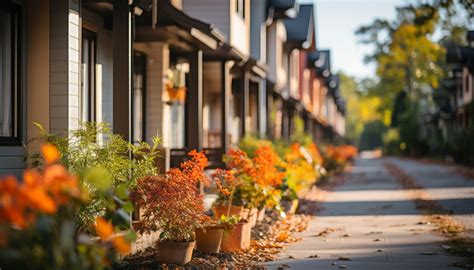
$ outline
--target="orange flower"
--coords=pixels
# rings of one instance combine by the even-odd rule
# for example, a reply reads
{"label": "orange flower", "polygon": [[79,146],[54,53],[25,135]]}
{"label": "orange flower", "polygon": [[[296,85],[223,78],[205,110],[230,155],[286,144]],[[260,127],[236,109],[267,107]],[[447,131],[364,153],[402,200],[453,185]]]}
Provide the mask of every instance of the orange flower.
{"label": "orange flower", "polygon": [[119,236],[112,239],[112,242],[114,246],[118,251],[119,253],[123,255],[127,255],[130,252],[131,248],[130,244],[121,236]]}
{"label": "orange flower", "polygon": [[43,157],[47,165],[50,165],[57,162],[59,160],[60,156],[60,154],[58,150],[54,145],[50,144],[44,144],[43,146],[42,144],[41,150]]}
{"label": "orange flower", "polygon": [[112,236],[114,232],[114,229],[111,223],[110,223],[103,218],[101,217],[97,217],[96,220],[95,225],[95,229],[99,237],[103,240],[105,240]]}
{"label": "orange flower", "polygon": [[23,193],[28,200],[31,207],[40,211],[47,214],[51,214],[56,212],[57,210],[57,206],[55,202],[46,192],[42,187],[31,188],[24,186],[22,189]]}

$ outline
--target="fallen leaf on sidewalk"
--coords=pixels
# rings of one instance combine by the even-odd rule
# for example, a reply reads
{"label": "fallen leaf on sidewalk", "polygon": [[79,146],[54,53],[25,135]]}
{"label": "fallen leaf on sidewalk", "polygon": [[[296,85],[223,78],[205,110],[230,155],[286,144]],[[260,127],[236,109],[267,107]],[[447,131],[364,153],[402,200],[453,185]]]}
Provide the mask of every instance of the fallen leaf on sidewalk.
{"label": "fallen leaf on sidewalk", "polygon": [[291,255],[287,257],[289,258],[287,259],[297,259],[295,256]]}
{"label": "fallen leaf on sidewalk", "polygon": [[346,238],[352,236],[349,234],[346,234],[342,235],[342,237]]}
{"label": "fallen leaf on sidewalk", "polygon": [[323,237],[338,230],[339,229],[333,228],[325,228],[325,229],[321,231],[317,234],[316,233],[315,237]]}
{"label": "fallen leaf on sidewalk", "polygon": [[350,261],[352,260],[348,257],[341,256],[337,259],[339,260],[344,261]]}
{"label": "fallen leaf on sidewalk", "polygon": [[424,252],[420,253],[420,255],[437,255],[437,253],[435,252]]}
{"label": "fallen leaf on sidewalk", "polygon": [[383,232],[381,231],[373,231],[369,233],[364,234],[367,236],[374,235],[383,234]]}
{"label": "fallen leaf on sidewalk", "polygon": [[319,255],[315,254],[316,255],[311,255],[307,258],[319,258]]}
{"label": "fallen leaf on sidewalk", "polygon": [[451,246],[447,245],[440,245],[443,249],[447,250],[451,249]]}
{"label": "fallen leaf on sidewalk", "polygon": [[425,221],[421,221],[416,224],[418,225],[429,225],[432,223]]}
{"label": "fallen leaf on sidewalk", "polygon": [[383,240],[379,238],[378,238],[377,238],[372,241],[377,242],[379,242]]}

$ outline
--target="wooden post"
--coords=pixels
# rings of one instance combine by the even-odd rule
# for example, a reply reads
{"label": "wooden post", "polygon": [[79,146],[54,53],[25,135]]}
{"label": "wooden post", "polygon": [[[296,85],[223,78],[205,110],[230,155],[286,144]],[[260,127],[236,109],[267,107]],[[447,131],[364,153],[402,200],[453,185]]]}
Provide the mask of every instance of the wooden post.
{"label": "wooden post", "polygon": [[131,55],[132,51],[131,30],[131,14],[128,2],[128,0],[116,0],[113,5],[113,129],[114,133],[121,135],[126,140],[131,141],[131,82],[132,60]]}
{"label": "wooden post", "polygon": [[195,149],[201,152],[203,143],[203,132],[202,128],[203,124],[202,110],[203,102],[203,84],[202,77],[203,55],[201,50],[191,53],[189,58],[190,62],[189,82],[188,97],[189,105],[187,109],[186,126],[186,147],[189,149]]}
{"label": "wooden post", "polygon": [[223,61],[221,69],[222,74],[221,78],[222,100],[221,99],[222,105],[222,117],[221,146],[224,153],[227,153],[230,142],[228,134],[228,122],[230,119],[229,111],[230,113],[230,103],[231,85],[230,66],[230,62]]}
{"label": "wooden post", "polygon": [[274,108],[274,105],[273,94],[267,92],[266,97],[266,120],[267,124],[266,128],[268,137],[272,139],[275,139],[276,136],[274,132],[275,119],[272,119],[271,115]]}
{"label": "wooden post", "polygon": [[259,83],[258,102],[258,128],[259,136],[260,138],[264,138],[266,134],[267,128],[267,100],[266,81],[265,79],[261,79]]}
{"label": "wooden post", "polygon": [[241,83],[241,89],[240,108],[241,132],[240,136],[241,138],[245,137],[246,134],[248,130],[248,127],[247,118],[249,114],[249,90],[250,92],[249,86],[250,80],[249,76],[248,71],[244,70],[242,74]]}

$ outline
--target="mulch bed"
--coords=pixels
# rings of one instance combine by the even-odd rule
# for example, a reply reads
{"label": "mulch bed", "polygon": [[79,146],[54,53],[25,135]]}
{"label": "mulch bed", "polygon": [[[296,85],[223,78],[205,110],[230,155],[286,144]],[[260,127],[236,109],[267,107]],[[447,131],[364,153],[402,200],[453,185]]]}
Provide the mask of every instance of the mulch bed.
{"label": "mulch bed", "polygon": [[218,254],[207,254],[195,250],[193,254],[193,259],[190,263],[181,266],[173,265],[165,265],[156,260],[157,248],[151,248],[133,255],[124,258],[120,264],[115,266],[114,269],[237,269],[262,269],[261,263],[277,259],[277,254],[286,246],[291,243],[301,240],[294,236],[294,234],[305,230],[311,217],[303,214],[289,215],[285,219],[280,219],[277,212],[273,213],[258,225],[252,229],[252,241],[250,249],[232,253],[226,252],[221,252]]}

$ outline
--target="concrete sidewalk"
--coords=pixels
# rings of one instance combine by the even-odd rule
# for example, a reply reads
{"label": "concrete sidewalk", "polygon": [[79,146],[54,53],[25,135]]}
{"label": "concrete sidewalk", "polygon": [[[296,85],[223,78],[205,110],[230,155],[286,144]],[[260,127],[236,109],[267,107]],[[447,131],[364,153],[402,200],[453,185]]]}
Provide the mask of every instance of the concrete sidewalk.
{"label": "concrete sidewalk", "polygon": [[460,269],[449,265],[459,260],[455,257],[449,256],[440,245],[444,239],[432,232],[435,226],[424,223],[413,202],[409,200],[406,193],[386,170],[383,163],[387,160],[381,159],[358,159],[351,173],[347,175],[345,183],[329,193],[321,205],[322,209],[311,222],[308,229],[299,235],[303,240],[289,246],[281,255],[278,261],[270,262],[265,265],[270,269],[274,269],[290,267],[290,269],[401,269],[405,270],[436,269]]}

